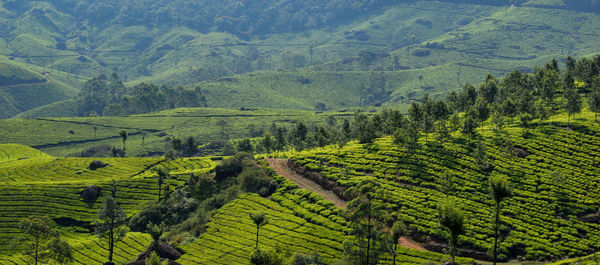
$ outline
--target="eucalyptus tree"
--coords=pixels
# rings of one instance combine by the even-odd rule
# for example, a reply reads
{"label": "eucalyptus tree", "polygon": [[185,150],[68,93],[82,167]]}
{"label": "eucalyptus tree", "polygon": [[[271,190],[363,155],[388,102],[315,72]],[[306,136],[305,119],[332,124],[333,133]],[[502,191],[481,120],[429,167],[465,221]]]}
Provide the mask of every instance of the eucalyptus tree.
{"label": "eucalyptus tree", "polygon": [[458,237],[465,232],[464,223],[464,214],[459,210],[454,201],[448,200],[440,204],[438,208],[439,212],[439,221],[441,226],[446,229],[449,233],[448,237],[450,248],[450,254],[452,258],[452,264],[455,264],[455,259],[456,251],[458,243]]}
{"label": "eucalyptus tree", "polygon": [[250,217],[255,225],[256,225],[256,243],[255,248],[258,248],[259,240],[259,234],[260,228],[268,223],[268,219],[265,213],[263,212],[252,212],[254,213],[250,213]]}
{"label": "eucalyptus tree", "polygon": [[507,179],[505,177],[495,176],[490,176],[489,181],[490,196],[493,200],[495,204],[494,207],[495,212],[493,225],[494,231],[494,243],[492,251],[492,256],[494,265],[496,264],[497,260],[498,245],[500,224],[500,216],[501,202],[512,195],[512,190]]}

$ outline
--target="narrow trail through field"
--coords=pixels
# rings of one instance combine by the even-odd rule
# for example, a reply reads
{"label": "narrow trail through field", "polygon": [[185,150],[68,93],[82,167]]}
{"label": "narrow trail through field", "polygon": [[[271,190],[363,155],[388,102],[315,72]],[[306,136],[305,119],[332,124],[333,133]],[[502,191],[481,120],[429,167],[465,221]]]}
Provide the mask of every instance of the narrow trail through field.
{"label": "narrow trail through field", "polygon": [[[344,209],[346,208],[346,201],[342,200],[335,194],[331,191],[325,189],[315,182],[311,181],[296,173],[291,169],[287,165],[287,159],[267,159],[269,166],[275,170],[278,174],[295,183],[302,189],[306,189],[319,194],[328,200],[332,202],[338,207]],[[408,237],[400,237],[398,244],[401,246],[408,248],[420,250],[426,250],[421,244],[415,241]]]}
{"label": "narrow trail through field", "polygon": [[346,201],[342,200],[335,194],[331,191],[325,189],[315,182],[311,180],[305,178],[299,175],[290,169],[287,165],[287,159],[267,159],[267,161],[272,168],[280,175],[293,182],[297,184],[300,188],[312,191],[319,194],[328,200],[332,202],[339,208],[346,209]]}

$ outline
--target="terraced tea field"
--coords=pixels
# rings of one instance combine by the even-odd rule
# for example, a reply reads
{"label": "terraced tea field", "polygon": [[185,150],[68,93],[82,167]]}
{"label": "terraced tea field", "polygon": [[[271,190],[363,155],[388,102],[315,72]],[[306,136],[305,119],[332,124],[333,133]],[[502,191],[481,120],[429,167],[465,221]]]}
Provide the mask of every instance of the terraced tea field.
{"label": "terraced tea field", "polygon": [[[538,123],[526,129],[509,127],[505,134],[497,135],[488,128],[481,132],[487,155],[486,163],[493,165],[493,175],[507,175],[514,188],[514,196],[507,201],[501,215],[507,228],[502,231],[508,236],[500,248],[511,257],[523,256],[530,260],[541,259],[552,259],[585,254],[591,251],[600,249],[600,225],[586,218],[597,213],[600,203],[600,182],[598,178],[600,161],[600,125],[582,118],[592,114],[587,112],[568,128],[563,117],[556,117],[545,123]],[[459,205],[467,215],[466,234],[460,237],[460,243],[463,247],[485,252],[493,242],[490,218],[493,208],[488,193],[487,173],[483,172],[474,156],[476,146],[463,137],[451,142],[441,143],[430,138],[428,145],[421,137],[421,148],[411,154],[403,147],[393,144],[391,137],[379,139],[373,144],[363,145],[353,142],[341,148],[330,147],[292,154],[292,159],[310,170],[319,172],[327,178],[347,187],[354,185],[365,179],[376,179],[381,185],[381,191],[376,196],[384,202],[387,211],[396,211],[425,239],[436,241],[443,237],[437,219],[437,204],[448,196],[442,191],[450,189],[450,197],[456,198]],[[446,173],[450,173],[452,184],[450,188],[442,182]],[[519,156],[512,154],[518,150],[525,151]]]}
{"label": "terraced tea field", "polygon": [[[82,253],[78,259],[81,264],[92,264],[85,261],[97,259],[100,251],[88,246],[98,245],[88,230],[95,219],[99,205],[104,201],[104,196],[112,194],[113,186],[115,190],[115,197],[128,216],[142,209],[147,202],[157,200],[158,188],[154,168],[159,165],[171,170],[173,177],[165,181],[175,186],[182,185],[189,175],[209,172],[217,164],[208,158],[186,158],[165,162],[163,158],[104,158],[100,159],[108,166],[94,170],[88,168],[94,158],[63,158],[53,157],[29,147],[9,144],[11,145],[0,145],[0,254],[15,253],[9,242],[18,234],[18,223],[21,218],[30,216],[47,215],[55,220],[59,225],[79,227],[78,233],[67,233],[67,239],[76,246],[80,243],[88,247],[76,249],[85,252],[87,248],[89,253]],[[148,236],[133,234],[131,241],[126,241],[124,248],[129,245],[136,250],[123,251],[134,256],[149,243]],[[96,201],[88,203],[82,199],[81,192],[90,185],[95,185],[101,188],[100,195]],[[122,256],[122,260],[129,260],[131,256]],[[87,244],[84,240],[91,240]]]}
{"label": "terraced tea field", "polygon": [[[289,110],[274,110],[262,109],[241,111],[241,110],[206,108],[195,108],[193,109],[177,109],[148,114],[123,117],[56,118],[30,119],[18,119],[0,120],[0,144],[7,143],[20,144],[30,146],[55,156],[68,156],[82,151],[87,148],[100,145],[115,146],[121,148],[123,144],[119,134],[119,130],[126,130],[129,135],[126,145],[127,155],[132,157],[161,154],[167,150],[169,138],[192,136],[202,144],[217,140],[243,138],[249,136],[251,128],[267,131],[275,123],[279,126],[290,126],[298,120],[303,120],[307,122],[324,123],[330,115],[340,120],[351,113],[329,112],[317,114],[311,111]],[[225,126],[218,125],[225,121]]]}
{"label": "terraced tea field", "polygon": [[[341,215],[341,209],[335,207],[333,203],[326,201],[319,195],[299,188],[295,184],[276,176],[282,187],[268,199],[254,194],[246,194],[234,201],[219,209],[208,225],[207,231],[203,234],[193,243],[181,246],[187,252],[177,261],[183,264],[248,264],[250,255],[254,249],[256,236],[256,227],[248,215],[256,211],[261,211],[266,213],[269,223],[260,229],[259,247],[270,249],[279,248],[292,254],[297,253],[310,254],[317,251],[326,261],[331,262],[340,258],[343,252],[343,244],[345,240],[349,239],[346,221]],[[429,262],[440,262],[446,259],[445,255],[437,253],[416,250],[400,247],[397,261],[403,264],[421,264]],[[458,261],[466,263],[473,260],[459,257]],[[388,256],[383,259],[384,264],[392,264]]]}
{"label": "terraced tea field", "polygon": [[[82,265],[97,264],[103,264],[108,254],[108,250],[106,244],[99,241],[96,237],[85,234],[73,232],[63,233],[62,239],[66,240],[73,248],[73,256],[74,260],[72,264]],[[135,232],[131,232],[120,242],[115,245],[115,253],[114,260],[116,264],[125,264],[136,259],[137,255],[145,250],[151,241],[150,235]],[[0,263],[8,265],[30,265],[28,258],[20,255],[6,256],[0,255]]]}

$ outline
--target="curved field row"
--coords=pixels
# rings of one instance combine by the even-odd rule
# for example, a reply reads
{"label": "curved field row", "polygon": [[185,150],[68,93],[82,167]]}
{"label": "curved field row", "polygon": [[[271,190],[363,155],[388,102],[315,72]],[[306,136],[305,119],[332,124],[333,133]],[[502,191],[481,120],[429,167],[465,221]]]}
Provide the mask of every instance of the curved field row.
{"label": "curved field row", "polygon": [[0,166],[7,162],[27,158],[39,158],[50,157],[50,156],[40,151],[33,148],[21,145],[15,144],[0,144]]}
{"label": "curved field row", "polygon": [[[597,212],[600,205],[600,184],[598,180],[600,160],[600,130],[595,126],[573,126],[574,130],[568,130],[553,124],[544,124],[529,128],[525,134],[521,129],[509,128],[506,135],[499,136],[489,131],[482,131],[488,163],[494,166],[493,174],[506,175],[514,187],[514,196],[507,201],[503,210],[503,220],[510,229],[508,237],[501,246],[512,253],[523,251],[527,259],[543,259],[584,254],[591,250],[600,248],[600,224],[581,222],[580,217]],[[420,233],[438,237],[442,237],[437,219],[437,203],[446,198],[442,181],[447,173],[452,176],[453,188],[451,192],[467,215],[467,234],[460,238],[461,244],[485,251],[492,245],[492,233],[490,221],[492,203],[488,195],[487,173],[483,172],[474,156],[475,146],[464,139],[440,144],[430,136],[429,145],[423,144],[414,154],[410,154],[402,147],[393,144],[390,137],[379,139],[374,145],[362,145],[351,143],[340,149],[332,147],[301,152],[292,157],[297,163],[345,186],[351,186],[365,179],[377,179],[383,191],[376,194],[386,203],[387,210],[396,211]],[[526,157],[520,158],[510,153],[519,148],[527,153]],[[507,139],[514,148],[508,151]]]}
{"label": "curved field row", "polygon": [[[207,231],[203,234],[193,243],[181,247],[187,252],[177,261],[183,264],[248,264],[250,256],[255,246],[256,227],[249,217],[250,212],[261,211],[266,213],[269,223],[260,229],[259,245],[263,248],[279,248],[292,254],[297,253],[309,254],[317,252],[327,261],[332,261],[341,258],[343,253],[343,242],[350,238],[345,220],[342,216],[342,210],[335,207],[333,203],[326,201],[319,195],[303,189],[299,189],[297,185],[286,180],[282,177],[275,175],[276,180],[280,183],[280,188],[269,199],[263,198],[255,194],[245,194],[236,200],[219,209],[208,224]],[[416,250],[399,247],[399,254],[397,261],[403,264],[421,264],[434,261],[438,262],[448,258],[442,254]],[[391,257],[385,256],[382,260],[383,264],[391,264]],[[471,259],[458,258],[459,262],[471,262]]]}
{"label": "curved field row", "polygon": [[[101,158],[108,166],[92,171],[88,167],[93,158],[54,158],[27,147],[13,145],[5,157],[11,157],[11,161],[4,158],[5,163],[0,163],[0,254],[10,254],[17,251],[8,243],[19,234],[18,223],[21,218],[31,216],[46,215],[54,219],[60,225],[72,225],[89,228],[96,217],[98,208],[106,196],[113,194],[113,184],[116,191],[115,197],[128,216],[142,209],[147,202],[158,200],[158,187],[154,167],[163,164],[174,172],[183,174],[169,179],[164,182],[176,187],[188,178],[186,174],[211,171],[217,164],[207,158],[186,158],[165,162],[163,158]],[[94,202],[86,203],[80,195],[89,185],[95,185],[101,188],[100,194]],[[32,154],[29,159],[12,159],[27,154]]]}
{"label": "curved field row", "polygon": [[[74,264],[88,265],[93,264],[102,264],[108,260],[108,250],[106,242],[100,240],[93,235],[86,233],[67,232],[62,234],[62,239],[67,241],[73,248]],[[115,264],[125,264],[136,259],[139,254],[144,251],[150,245],[151,239],[149,235],[135,232],[132,232],[127,234],[123,241],[115,244],[114,257]],[[10,256],[0,256],[0,263],[8,265],[30,265],[34,263],[29,256],[18,254]]]}
{"label": "curved field row", "polygon": [[[0,164],[0,182],[42,182],[46,181],[55,182],[67,182],[87,180],[92,180],[96,181],[129,177],[145,170],[149,167],[161,161],[161,158],[59,158],[55,158],[48,156],[41,157],[9,161]],[[90,163],[95,160],[100,160],[106,164],[106,167],[100,168],[92,171],[89,167]]]}

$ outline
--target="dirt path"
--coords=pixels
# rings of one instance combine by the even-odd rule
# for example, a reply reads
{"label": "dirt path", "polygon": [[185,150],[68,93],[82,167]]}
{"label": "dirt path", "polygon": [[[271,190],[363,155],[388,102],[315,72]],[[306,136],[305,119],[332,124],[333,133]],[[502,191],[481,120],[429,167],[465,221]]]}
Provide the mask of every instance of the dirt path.
{"label": "dirt path", "polygon": [[266,159],[269,164],[278,174],[295,183],[302,189],[306,189],[319,194],[328,200],[332,202],[338,207],[343,209],[346,208],[346,202],[340,198],[331,191],[325,189],[318,184],[299,175],[291,170],[287,165],[287,159]]}
{"label": "dirt path", "polygon": [[414,241],[407,237],[401,237],[399,240],[398,244],[401,246],[412,249],[423,250],[427,250],[419,243]]}

